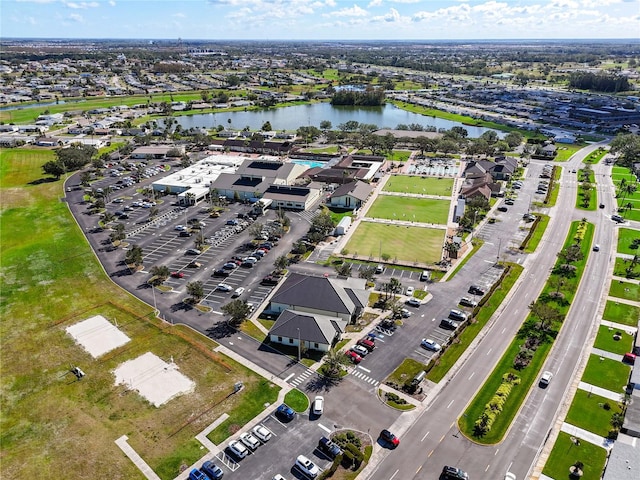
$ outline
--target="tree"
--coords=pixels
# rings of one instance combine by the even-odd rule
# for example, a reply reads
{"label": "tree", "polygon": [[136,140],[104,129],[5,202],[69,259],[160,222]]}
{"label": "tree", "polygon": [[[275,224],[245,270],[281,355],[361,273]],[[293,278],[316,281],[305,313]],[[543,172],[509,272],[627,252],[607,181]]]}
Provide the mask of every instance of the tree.
{"label": "tree", "polygon": [[194,303],[199,303],[204,296],[204,290],[202,282],[198,281],[189,282],[186,286],[186,291],[190,296]]}
{"label": "tree", "polygon": [[89,185],[92,178],[92,174],[87,171],[85,171],[80,174],[80,181],[81,185],[85,186]]}
{"label": "tree", "polygon": [[343,262],[342,264],[338,265],[335,266],[335,269],[338,275],[341,276],[346,277],[350,277],[352,272],[352,264],[348,262]]}
{"label": "tree", "polygon": [[42,165],[42,169],[45,174],[53,176],[58,180],[66,171],[66,170],[62,162],[52,160],[47,162]]}
{"label": "tree", "polygon": [[639,161],[636,159],[640,158],[640,137],[636,135],[627,132],[619,134],[611,141],[610,146],[611,147],[610,152],[618,155],[618,159],[616,163],[623,166],[631,167],[633,163]]}
{"label": "tree", "polygon": [[245,300],[236,299],[225,305],[221,307],[222,312],[229,316],[228,323],[236,328],[249,316],[251,312],[251,308]]}
{"label": "tree", "polygon": [[125,228],[124,224],[119,223],[112,227],[113,232],[110,235],[110,240],[115,243],[115,242],[123,240],[126,238],[125,229]]}
{"label": "tree", "polygon": [[562,317],[561,313],[558,310],[551,306],[538,300],[529,306],[532,314],[533,315],[540,320],[539,324],[539,328],[542,330],[547,331],[553,322],[561,319]]}
{"label": "tree", "polygon": [[158,215],[159,211],[158,207],[154,206],[149,209],[149,220],[151,220],[155,218]]}
{"label": "tree", "polygon": [[365,279],[369,282],[373,282],[375,273],[377,268],[373,266],[369,266],[364,268],[359,271],[359,278],[361,278]]}
{"label": "tree", "polygon": [[164,265],[154,265],[150,270],[152,277],[150,283],[155,286],[162,284],[165,280],[169,277],[170,273],[169,267]]}
{"label": "tree", "polygon": [[125,261],[127,265],[132,265],[135,267],[140,267],[143,263],[143,252],[142,247],[134,243],[127,252],[125,256]]}
{"label": "tree", "polygon": [[258,238],[264,228],[264,224],[260,222],[254,222],[248,229],[248,233],[254,237]]}
{"label": "tree", "polygon": [[574,244],[558,252],[557,256],[561,259],[566,263],[571,263],[582,260],[584,256],[579,245]]}
{"label": "tree", "polygon": [[286,255],[282,255],[278,257],[277,257],[274,263],[274,267],[278,269],[279,270],[284,270],[289,264],[289,260],[287,256]]}
{"label": "tree", "polygon": [[621,413],[617,412],[612,415],[610,422],[611,425],[614,429],[619,430],[622,428],[624,421],[624,415]]}
{"label": "tree", "polygon": [[460,249],[460,244],[456,242],[451,241],[447,241],[443,247],[449,258],[456,259],[457,259],[457,256]]}
{"label": "tree", "polygon": [[312,219],[311,225],[311,231],[318,232],[325,236],[331,233],[335,228],[335,223],[328,212],[324,211],[317,215]]}
{"label": "tree", "polygon": [[268,121],[262,124],[261,131],[265,131],[268,132],[273,130],[271,123]]}
{"label": "tree", "polygon": [[349,360],[343,351],[331,349],[324,357],[325,373],[326,375],[332,378],[336,378],[339,377],[344,365],[348,364]]}
{"label": "tree", "polygon": [[510,148],[514,148],[521,144],[523,140],[523,135],[518,132],[514,131],[509,133],[504,137],[504,141],[508,144]]}

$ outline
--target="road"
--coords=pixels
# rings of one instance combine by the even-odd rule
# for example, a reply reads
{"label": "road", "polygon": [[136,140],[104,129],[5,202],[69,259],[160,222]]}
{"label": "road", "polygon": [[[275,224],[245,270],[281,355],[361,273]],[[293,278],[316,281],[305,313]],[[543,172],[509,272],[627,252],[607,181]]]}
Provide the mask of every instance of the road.
{"label": "road", "polygon": [[[571,383],[575,381],[574,373],[594,328],[593,323],[601,295],[607,283],[603,279],[611,264],[608,253],[613,247],[613,224],[604,210],[588,212],[574,210],[577,182],[570,170],[578,165],[598,144],[581,151],[565,164],[561,181],[561,191],[546,235],[537,252],[527,258],[522,279],[500,308],[482,340],[473,347],[459,368],[443,381],[443,385],[416,422],[403,435],[402,448],[386,456],[368,478],[377,479],[437,479],[444,464],[457,466],[467,471],[472,479],[502,478],[508,469],[521,478],[527,478],[555,420],[556,413],[566,400],[566,393]],[[506,349],[528,312],[527,306],[537,297],[545,282],[566,236],[571,221],[585,217],[597,224],[595,241],[601,245],[601,252],[590,256],[583,279],[561,332],[544,367],[557,375],[548,389],[543,390],[534,385],[521,410],[504,441],[494,446],[481,446],[470,441],[458,432],[457,421]],[[598,192],[608,196],[604,202],[613,205],[613,189],[602,187]],[[464,278],[474,271],[470,261],[455,278]],[[599,177],[606,173],[606,167],[597,166],[595,170]]]}

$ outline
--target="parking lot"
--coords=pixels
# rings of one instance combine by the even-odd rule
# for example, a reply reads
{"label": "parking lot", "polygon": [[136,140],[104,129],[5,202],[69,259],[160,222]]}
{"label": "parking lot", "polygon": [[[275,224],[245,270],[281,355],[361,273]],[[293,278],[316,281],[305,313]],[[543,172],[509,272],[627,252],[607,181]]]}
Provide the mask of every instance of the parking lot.
{"label": "parking lot", "polygon": [[311,420],[307,412],[296,416],[292,421],[285,423],[273,414],[260,423],[271,432],[272,438],[266,442],[262,442],[258,448],[243,459],[239,459],[227,448],[212,460],[225,471],[225,477],[261,480],[270,480],[278,473],[288,479],[292,478],[303,479],[308,478],[294,466],[297,455],[305,455],[322,470],[328,468],[333,461],[317,448],[319,439],[323,436],[328,437],[333,430],[334,422],[324,416]]}

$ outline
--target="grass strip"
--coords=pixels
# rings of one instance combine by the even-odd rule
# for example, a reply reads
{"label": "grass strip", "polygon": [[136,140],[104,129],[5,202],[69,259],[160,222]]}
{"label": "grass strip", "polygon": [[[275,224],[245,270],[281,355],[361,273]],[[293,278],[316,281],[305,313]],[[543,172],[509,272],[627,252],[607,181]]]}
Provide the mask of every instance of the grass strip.
{"label": "grass strip", "polygon": [[638,322],[638,318],[640,318],[640,307],[635,306],[610,300],[608,300],[605,305],[605,309],[603,313],[603,319],[628,326],[637,327]]}
{"label": "grass strip", "polygon": [[482,246],[484,244],[484,240],[480,238],[473,238],[472,243],[473,249],[458,263],[452,273],[447,277],[447,281],[453,278],[460,270],[470,259]]}
{"label": "grass strip", "polygon": [[[534,352],[528,365],[517,370],[514,366],[514,361],[526,339],[518,336],[513,340],[485,383],[469,405],[463,415],[458,420],[458,424],[462,433],[479,443],[486,444],[494,444],[501,441],[535,380],[552,346],[552,340],[560,329],[562,324],[562,320],[566,315],[585,267],[589,252],[594,230],[593,224],[574,221],[571,226],[563,247],[564,250],[574,244],[578,236],[582,236],[580,244],[580,250],[583,255],[582,259],[573,263],[575,267],[575,278],[566,278],[559,288],[554,278],[557,274],[552,274],[538,299],[548,297],[550,293],[558,291],[563,294],[565,302],[556,305],[561,318],[550,325],[551,332],[546,341],[540,344]],[[501,384],[503,375],[511,372],[521,378],[521,383],[513,389],[503,407],[502,411],[493,424],[491,430],[481,436],[475,435],[475,423],[478,418]],[[530,313],[523,323],[520,333],[536,319]],[[554,301],[546,300],[548,306],[554,305]],[[564,261],[558,259],[556,266]]]}
{"label": "grass strip", "polygon": [[451,345],[449,345],[444,353],[428,373],[427,378],[436,383],[442,380],[446,374],[461,356],[495,312],[515,283],[524,269],[521,265],[513,264],[509,264],[510,270],[501,283],[499,287],[495,289],[493,293],[486,303],[482,306],[473,323],[466,326],[462,332]]}
{"label": "grass strip", "polygon": [[535,229],[528,242],[524,250],[527,253],[533,253],[537,248],[540,243],[545,232],[548,226],[550,218],[548,215],[540,214],[535,214],[539,219],[535,224]]}

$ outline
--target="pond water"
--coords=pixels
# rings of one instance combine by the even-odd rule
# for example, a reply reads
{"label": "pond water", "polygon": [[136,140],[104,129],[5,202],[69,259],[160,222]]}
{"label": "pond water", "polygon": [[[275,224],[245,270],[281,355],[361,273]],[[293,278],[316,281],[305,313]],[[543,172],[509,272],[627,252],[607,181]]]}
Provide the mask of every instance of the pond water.
{"label": "pond water", "polygon": [[[268,121],[271,125],[273,130],[280,131],[285,130],[294,131],[301,126],[319,126],[322,121],[330,121],[333,129],[337,129],[339,125],[351,121],[356,121],[361,124],[373,124],[381,128],[389,128],[393,129],[400,124],[419,124],[425,127],[432,126],[437,128],[450,129],[455,126],[460,126],[466,129],[469,137],[474,138],[491,129],[465,125],[461,123],[406,111],[390,104],[379,107],[357,107],[333,106],[328,103],[318,103],[278,108],[249,111],[223,112],[173,117],[184,129],[204,127],[210,129],[221,125],[228,129],[241,130],[247,127],[252,131],[260,130],[263,124]],[[504,132],[496,131],[500,137],[504,137]],[[163,124],[161,119],[158,123]]]}

